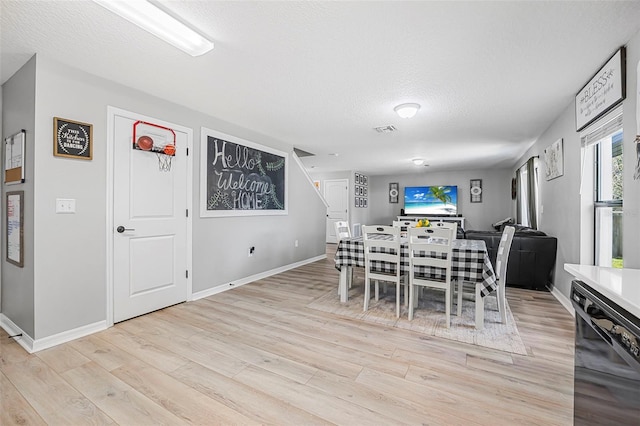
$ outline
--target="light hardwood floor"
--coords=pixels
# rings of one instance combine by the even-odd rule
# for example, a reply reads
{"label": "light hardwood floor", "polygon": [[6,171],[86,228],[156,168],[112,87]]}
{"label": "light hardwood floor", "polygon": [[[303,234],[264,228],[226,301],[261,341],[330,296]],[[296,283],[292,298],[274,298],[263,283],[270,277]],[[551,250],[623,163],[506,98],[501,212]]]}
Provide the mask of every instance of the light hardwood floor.
{"label": "light hardwood floor", "polygon": [[507,297],[528,353],[526,357],[343,318],[306,308],[307,303],[337,287],[338,274],[332,263],[334,246],[328,245],[328,259],[193,302],[181,304],[118,324],[108,330],[30,355],[0,330],[1,425],[52,424],[117,424],[128,425],[157,424],[332,424],[355,425],[375,424],[510,425],[572,425],[574,320],[549,293],[507,288]]}

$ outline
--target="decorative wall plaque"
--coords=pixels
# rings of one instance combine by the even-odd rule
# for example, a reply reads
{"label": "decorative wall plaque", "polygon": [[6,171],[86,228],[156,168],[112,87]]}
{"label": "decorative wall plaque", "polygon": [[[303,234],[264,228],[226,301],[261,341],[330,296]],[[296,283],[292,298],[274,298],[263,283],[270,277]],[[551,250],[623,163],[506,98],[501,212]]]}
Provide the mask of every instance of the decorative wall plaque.
{"label": "decorative wall plaque", "polygon": [[92,124],[83,123],[65,119],[54,117],[54,155],[64,157],[88,160],[92,160]]}

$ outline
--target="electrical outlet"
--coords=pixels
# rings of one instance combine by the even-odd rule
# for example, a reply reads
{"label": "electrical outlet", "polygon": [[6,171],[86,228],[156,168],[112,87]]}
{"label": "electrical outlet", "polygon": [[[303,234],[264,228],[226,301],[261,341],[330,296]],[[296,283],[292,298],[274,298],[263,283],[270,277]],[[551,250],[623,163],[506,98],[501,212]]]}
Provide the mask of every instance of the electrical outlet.
{"label": "electrical outlet", "polygon": [[294,246],[297,247],[299,246],[299,243],[297,239],[296,239],[294,243]]}
{"label": "electrical outlet", "polygon": [[55,210],[57,214],[74,214],[76,211],[76,199],[63,199],[57,198],[56,201],[56,210]]}

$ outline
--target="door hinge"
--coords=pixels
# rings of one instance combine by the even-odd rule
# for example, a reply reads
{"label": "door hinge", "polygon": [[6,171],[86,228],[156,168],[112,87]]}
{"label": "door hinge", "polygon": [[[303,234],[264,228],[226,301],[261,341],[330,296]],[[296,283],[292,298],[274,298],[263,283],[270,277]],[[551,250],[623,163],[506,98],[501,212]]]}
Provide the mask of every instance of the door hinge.
{"label": "door hinge", "polygon": [[187,279],[189,278],[189,274],[188,270],[184,271],[187,273],[185,275]]}
{"label": "door hinge", "polygon": [[186,217],[189,217],[189,211],[190,210],[186,209]]}

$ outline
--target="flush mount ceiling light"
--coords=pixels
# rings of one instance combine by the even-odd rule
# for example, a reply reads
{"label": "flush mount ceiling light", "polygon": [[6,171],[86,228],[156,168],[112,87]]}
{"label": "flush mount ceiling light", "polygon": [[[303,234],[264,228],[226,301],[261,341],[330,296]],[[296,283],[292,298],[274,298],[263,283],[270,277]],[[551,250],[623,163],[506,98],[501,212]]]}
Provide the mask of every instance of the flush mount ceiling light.
{"label": "flush mount ceiling light", "polygon": [[424,159],[420,158],[416,158],[411,160],[416,166],[420,166],[424,164]]}
{"label": "flush mount ceiling light", "polygon": [[405,103],[395,107],[394,110],[401,118],[411,118],[416,115],[417,111],[420,109],[420,105],[416,103]]}
{"label": "flush mount ceiling light", "polygon": [[193,56],[199,56],[211,50],[214,46],[212,42],[206,39],[199,34],[159,8],[145,0],[127,1],[113,0],[92,0],[96,3],[126,19],[170,44]]}

